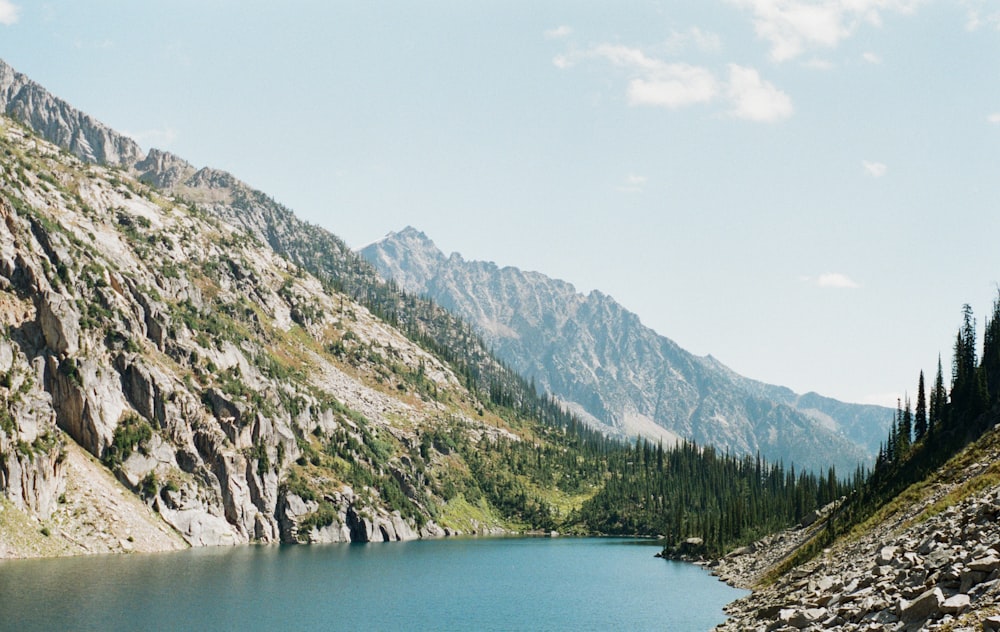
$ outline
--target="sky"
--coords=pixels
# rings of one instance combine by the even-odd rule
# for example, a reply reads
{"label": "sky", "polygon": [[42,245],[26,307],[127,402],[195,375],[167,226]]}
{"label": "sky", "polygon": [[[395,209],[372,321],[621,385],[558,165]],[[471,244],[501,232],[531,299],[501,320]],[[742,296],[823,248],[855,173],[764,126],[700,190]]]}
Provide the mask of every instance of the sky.
{"label": "sky", "polygon": [[425,232],[446,252],[536,271],[613,296],[647,325],[698,355],[710,354],[745,376],[850,401],[892,405],[905,392],[914,393],[920,369],[932,380],[940,353],[947,378],[963,303],[971,304],[982,330],[1000,279],[1000,1],[807,0],[403,2],[173,0],[169,2],[0,0],[0,57],[68,102],[149,147],[167,149],[194,164],[227,170],[358,248],[411,224]]}

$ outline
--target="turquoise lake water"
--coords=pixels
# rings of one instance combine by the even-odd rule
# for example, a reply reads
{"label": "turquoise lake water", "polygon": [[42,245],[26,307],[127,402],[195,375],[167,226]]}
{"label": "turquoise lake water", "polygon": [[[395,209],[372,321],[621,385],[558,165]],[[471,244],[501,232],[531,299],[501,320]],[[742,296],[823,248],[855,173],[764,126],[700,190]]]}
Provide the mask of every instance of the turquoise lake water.
{"label": "turquoise lake water", "polygon": [[175,553],[1,562],[0,567],[0,629],[24,632],[36,630],[478,630],[708,630],[725,619],[721,606],[745,593],[726,586],[697,566],[653,558],[656,547],[630,540],[590,538],[513,538],[505,539],[458,539],[359,545],[255,546],[197,549]]}

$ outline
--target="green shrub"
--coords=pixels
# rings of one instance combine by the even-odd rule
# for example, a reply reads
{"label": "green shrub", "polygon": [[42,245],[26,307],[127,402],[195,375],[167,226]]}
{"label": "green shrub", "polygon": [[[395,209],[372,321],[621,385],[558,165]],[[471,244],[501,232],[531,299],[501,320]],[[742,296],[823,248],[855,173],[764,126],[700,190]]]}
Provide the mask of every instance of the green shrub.
{"label": "green shrub", "polygon": [[153,432],[150,424],[134,413],[127,413],[116,428],[113,437],[112,444],[106,447],[101,460],[108,466],[113,467],[120,465],[124,460],[128,459],[134,449],[138,449],[141,453],[145,453],[146,445],[152,437]]}

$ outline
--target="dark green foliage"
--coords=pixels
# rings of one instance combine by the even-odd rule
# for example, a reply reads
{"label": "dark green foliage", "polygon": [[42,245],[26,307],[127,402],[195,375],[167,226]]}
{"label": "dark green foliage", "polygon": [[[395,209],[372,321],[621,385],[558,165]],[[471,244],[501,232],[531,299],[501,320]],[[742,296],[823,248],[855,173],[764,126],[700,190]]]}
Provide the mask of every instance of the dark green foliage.
{"label": "dark green foliage", "polygon": [[803,472],[796,475],[794,468],[786,471],[783,466],[766,464],[758,457],[737,458],[686,442],[669,451],[641,440],[633,448],[609,454],[610,478],[604,488],[580,510],[578,519],[591,529],[602,533],[663,535],[671,548],[689,537],[702,537],[709,554],[720,554],[734,546],[754,540],[770,532],[798,522],[810,511],[838,499],[851,485],[838,481],[832,468],[826,478]]}
{"label": "dark green foliage", "polygon": [[929,422],[929,435],[936,435],[942,428],[944,424],[944,418],[947,412],[947,394],[944,385],[941,359],[939,355],[936,376],[934,386],[930,396],[929,413],[928,424]]}
{"label": "dark green foliage", "polygon": [[7,406],[5,405],[0,408],[0,428],[6,435],[11,436],[16,429],[16,424],[14,419]]}
{"label": "dark green foliage", "polygon": [[298,496],[305,501],[311,501],[316,500],[316,494],[301,476],[293,470],[282,484],[282,490],[287,494],[293,494]]}
{"label": "dark green foliage", "polygon": [[151,471],[141,480],[139,491],[143,498],[152,498],[158,493],[159,487],[159,482],[155,473],[155,471]]}
{"label": "dark green foliage", "polygon": [[265,445],[261,442],[256,442],[249,450],[248,458],[251,460],[256,461],[257,465],[256,469],[258,476],[263,477],[271,468],[270,460]]}
{"label": "dark green foliage", "polygon": [[71,357],[62,361],[59,365],[58,369],[59,373],[68,378],[77,386],[82,386],[82,378],[79,372],[75,359]]}
{"label": "dark green foliage", "polygon": [[[910,486],[925,479],[953,456],[996,424],[1000,410],[1000,394],[986,388],[999,366],[996,362],[1000,354],[1000,299],[998,297],[991,320],[987,324],[982,363],[977,364],[975,349],[975,324],[970,306],[962,306],[963,321],[956,338],[950,399],[944,387],[940,357],[934,386],[930,393],[926,432],[921,432],[923,388],[923,372],[918,380],[918,398],[914,429],[916,433],[912,445],[907,445],[905,434],[909,405],[897,412],[897,419],[869,477],[850,494],[847,500],[830,519],[830,533],[841,532],[863,521]],[[832,541],[832,536],[823,536],[813,548],[817,550]]]}
{"label": "dark green foliage", "polygon": [[125,416],[116,427],[111,445],[106,447],[102,456],[102,461],[109,467],[114,468],[118,466],[130,456],[133,450],[138,449],[144,452],[146,443],[152,438],[153,431],[148,422],[133,413]]}
{"label": "dark green foliage", "polygon": [[927,432],[928,428],[928,423],[926,405],[926,398],[924,378],[924,374],[921,369],[919,376],[916,407],[914,417],[914,437],[916,441],[923,439]]}
{"label": "dark green foliage", "polygon": [[324,500],[320,501],[318,509],[305,517],[299,522],[298,529],[298,537],[300,541],[304,541],[308,539],[308,533],[314,528],[322,528],[333,524],[337,519],[337,509],[330,503]]}

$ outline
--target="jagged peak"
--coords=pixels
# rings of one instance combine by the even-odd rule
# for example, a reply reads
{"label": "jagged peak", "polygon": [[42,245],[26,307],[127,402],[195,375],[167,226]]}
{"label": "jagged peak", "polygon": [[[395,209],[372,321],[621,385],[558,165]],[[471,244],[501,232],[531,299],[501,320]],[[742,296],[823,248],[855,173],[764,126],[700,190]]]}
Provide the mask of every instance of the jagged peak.
{"label": "jagged peak", "polygon": [[381,240],[374,243],[379,244],[396,243],[405,244],[408,251],[420,254],[441,260],[445,259],[445,255],[436,245],[433,240],[428,237],[426,233],[408,224],[406,227],[397,232],[390,232]]}
{"label": "jagged peak", "polygon": [[144,158],[144,152],[135,140],[112,129],[91,116],[78,110],[64,100],[53,95],[42,86],[0,59],[0,111],[27,125],[45,139],[67,150],[83,160],[94,163],[130,167]]}
{"label": "jagged peak", "polygon": [[182,182],[195,172],[195,168],[189,163],[175,154],[152,147],[144,159],[137,162],[134,167],[137,172],[139,179],[162,189],[168,189]]}
{"label": "jagged peak", "polygon": [[240,181],[230,173],[225,171],[209,167],[203,167],[196,172],[184,182],[185,185],[198,188],[219,189],[230,189],[242,185]]}

